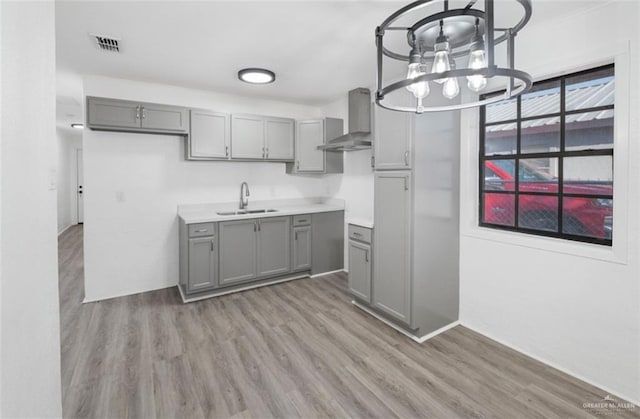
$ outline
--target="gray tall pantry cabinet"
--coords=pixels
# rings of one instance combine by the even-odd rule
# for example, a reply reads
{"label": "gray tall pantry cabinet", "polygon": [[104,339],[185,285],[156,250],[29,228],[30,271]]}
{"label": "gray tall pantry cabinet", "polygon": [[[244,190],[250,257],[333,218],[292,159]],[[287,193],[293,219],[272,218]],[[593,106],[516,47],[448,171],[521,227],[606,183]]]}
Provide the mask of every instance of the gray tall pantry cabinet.
{"label": "gray tall pantry cabinet", "polygon": [[[458,112],[446,112],[415,114],[389,111],[374,106],[374,165],[375,169],[374,204],[373,275],[371,285],[371,303],[367,302],[354,293],[354,300],[395,324],[417,338],[425,336],[458,320],[459,292],[458,270],[459,216],[459,159],[460,121]],[[431,97],[431,102],[448,100],[443,98]]]}

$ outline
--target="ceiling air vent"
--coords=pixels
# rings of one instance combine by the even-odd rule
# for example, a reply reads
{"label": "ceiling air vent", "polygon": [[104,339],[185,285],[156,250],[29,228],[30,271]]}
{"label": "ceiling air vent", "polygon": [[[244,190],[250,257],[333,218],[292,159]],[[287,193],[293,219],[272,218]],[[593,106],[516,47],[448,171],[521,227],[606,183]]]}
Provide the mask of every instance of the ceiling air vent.
{"label": "ceiling air vent", "polygon": [[107,51],[116,52],[120,52],[120,40],[116,38],[98,35],[92,34],[91,35],[95,40],[99,49]]}

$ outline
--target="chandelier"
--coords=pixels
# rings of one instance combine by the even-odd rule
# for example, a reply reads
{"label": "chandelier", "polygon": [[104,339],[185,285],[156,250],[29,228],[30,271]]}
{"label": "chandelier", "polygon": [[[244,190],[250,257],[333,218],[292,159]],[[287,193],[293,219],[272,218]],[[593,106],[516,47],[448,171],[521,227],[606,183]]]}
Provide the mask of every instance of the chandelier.
{"label": "chandelier", "polygon": [[[533,80],[529,74],[515,68],[515,36],[527,23],[531,16],[531,0],[506,0],[497,4],[511,3],[519,4],[519,20],[510,27],[497,27],[494,18],[494,0],[470,0],[461,8],[450,8],[450,0],[423,0],[414,2],[400,9],[387,18],[376,30],[377,64],[375,101],[377,105],[390,110],[419,113],[462,109],[475,107],[515,97],[530,89]],[[407,63],[407,74],[405,79],[383,86],[384,56]],[[472,101],[442,106],[423,106],[423,99],[439,90],[446,99],[454,99],[460,94],[461,85],[472,92]],[[384,41],[385,34],[392,31],[406,31],[408,47],[399,52],[386,47]],[[489,79],[501,78],[506,85],[505,93],[476,101],[477,95],[482,94]],[[409,91],[415,101],[415,106],[398,106],[388,103],[387,95],[404,88]],[[432,13],[416,22],[411,27],[393,24],[421,9],[428,9]],[[495,46],[506,41],[506,67],[496,66]],[[464,62],[465,66],[457,67],[456,60],[460,63]]]}

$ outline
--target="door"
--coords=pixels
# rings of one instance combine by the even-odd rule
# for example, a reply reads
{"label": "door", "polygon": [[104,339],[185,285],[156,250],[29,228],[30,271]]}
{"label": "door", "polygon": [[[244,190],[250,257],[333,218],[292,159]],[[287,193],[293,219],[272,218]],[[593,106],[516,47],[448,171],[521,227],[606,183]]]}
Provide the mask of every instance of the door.
{"label": "door", "polygon": [[222,221],[219,225],[219,282],[220,286],[225,286],[252,280],[256,278],[257,256],[257,245],[256,241],[257,231],[257,220]]}
{"label": "door", "polygon": [[258,116],[232,115],[231,142],[231,152],[232,158],[263,159],[265,155],[264,134],[264,121],[262,117]]}
{"label": "door", "polygon": [[298,121],[297,125],[296,146],[296,172],[324,172],[325,168],[325,156],[323,150],[318,150],[317,147],[324,144],[324,120],[310,120],[308,121]]}
{"label": "door", "polygon": [[374,162],[376,170],[396,170],[411,169],[412,165],[412,158],[411,154],[414,117],[411,113],[390,111],[376,106],[374,108]]}
{"label": "door", "polygon": [[412,200],[410,172],[380,172],[375,174],[374,195],[374,253],[373,288],[373,305],[394,318],[406,324],[410,324],[411,303],[410,305],[411,281],[410,257]]}
{"label": "door", "polygon": [[189,157],[200,159],[227,159],[230,155],[230,114],[197,110],[190,110],[190,117]]}
{"label": "door", "polygon": [[165,105],[149,104],[143,103],[140,110],[141,120],[141,127],[152,130],[157,130],[175,132],[187,132],[188,130],[187,112],[186,108],[177,107]]}
{"label": "door", "polygon": [[293,227],[293,265],[292,267],[294,271],[305,270],[311,269],[311,226]]}
{"label": "door", "polygon": [[83,187],[83,149],[76,149],[76,173],[77,189],[76,200],[77,222],[79,224],[83,224],[84,220],[84,207],[83,198],[84,194]]}
{"label": "door", "polygon": [[265,136],[266,158],[272,160],[294,160],[294,121],[289,119],[269,118],[265,120]]}
{"label": "door", "polygon": [[138,103],[134,102],[88,97],[88,125],[91,127],[101,127],[136,128],[140,128],[140,111]]}
{"label": "door", "polygon": [[349,288],[353,295],[368,303],[371,303],[371,246],[351,240],[349,243]]}
{"label": "door", "polygon": [[258,263],[257,268],[259,277],[273,276],[290,272],[290,217],[275,217],[271,218],[262,218],[257,220],[258,230]]}
{"label": "door", "polygon": [[187,292],[197,292],[212,288],[216,286],[216,269],[217,253],[215,239],[212,235],[208,237],[196,238],[189,239],[189,245],[188,253],[189,257],[188,264],[188,275]]}

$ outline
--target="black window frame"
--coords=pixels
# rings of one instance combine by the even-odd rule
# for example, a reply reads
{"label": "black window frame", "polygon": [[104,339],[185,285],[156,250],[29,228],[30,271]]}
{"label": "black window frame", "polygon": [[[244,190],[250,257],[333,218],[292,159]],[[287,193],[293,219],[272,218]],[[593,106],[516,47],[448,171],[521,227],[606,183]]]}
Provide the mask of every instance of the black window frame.
{"label": "black window frame", "polygon": [[[615,99],[612,105],[584,108],[567,111],[565,106],[566,94],[566,80],[575,77],[604,70],[611,69],[615,80],[615,67],[612,63],[597,67],[535,82],[533,86],[560,81],[560,111],[522,118],[522,95],[516,97],[516,118],[502,121],[496,121],[486,124],[486,105],[479,108],[479,187],[478,191],[479,201],[479,226],[494,229],[569,240],[609,246],[613,246],[613,231],[610,238],[601,238],[563,233],[563,210],[564,198],[611,199],[613,209],[615,190],[615,177],[613,180],[612,195],[580,194],[564,193],[563,168],[563,158],[568,157],[597,156],[611,156],[613,171],[615,137],[610,148],[565,151],[566,116],[597,111],[614,110],[613,120],[615,125]],[[521,149],[521,123],[528,120],[548,118],[551,117],[560,117],[560,151],[547,152],[523,153]],[[538,230],[519,226],[519,198],[521,194],[531,196],[557,196],[558,206],[557,231]],[[519,170],[520,161],[534,158],[558,158],[558,181],[557,192],[548,192],[520,191],[519,185],[520,181]],[[516,123],[516,152],[512,154],[485,155],[485,135],[487,126],[498,125]],[[513,196],[514,202],[514,226],[490,223],[483,221],[485,217],[485,193],[501,193]],[[494,160],[513,160],[515,165],[514,172],[514,191],[509,191],[494,190],[485,188],[485,162]],[[505,92],[505,89],[480,95],[481,100]]]}

